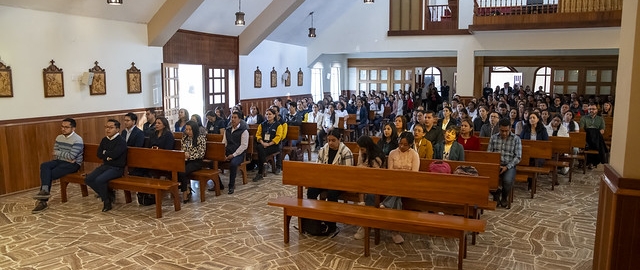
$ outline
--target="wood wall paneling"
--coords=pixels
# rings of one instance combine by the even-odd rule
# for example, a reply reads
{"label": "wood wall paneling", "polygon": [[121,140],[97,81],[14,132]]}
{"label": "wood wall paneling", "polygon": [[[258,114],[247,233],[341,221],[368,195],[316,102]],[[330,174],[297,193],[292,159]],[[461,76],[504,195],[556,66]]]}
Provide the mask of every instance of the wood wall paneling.
{"label": "wood wall paneling", "polygon": [[[0,124],[0,195],[24,190],[40,186],[39,165],[43,162],[51,160],[54,142],[56,137],[60,132],[61,120],[69,116],[54,116],[45,118],[21,119],[19,123],[8,121]],[[118,111],[93,113],[82,116],[76,115],[72,116],[77,122],[76,133],[82,137],[85,143],[99,143],[104,136],[104,126],[107,120],[111,118],[123,122],[125,112]],[[139,127],[145,122],[144,109],[129,110],[137,114]]]}
{"label": "wood wall paneling", "polygon": [[[248,99],[244,99],[240,101],[243,108],[243,112],[245,116],[249,114],[251,105],[255,105],[259,110],[260,114],[264,116],[265,110],[269,108],[273,103],[274,99],[278,98],[282,98],[282,105],[284,106],[287,100],[297,101],[304,98],[312,98],[312,94],[303,94],[305,95],[281,96],[268,97],[262,98]],[[313,101],[317,103],[319,101]]]}
{"label": "wood wall paneling", "polygon": [[238,37],[225,36],[195,32],[183,30],[179,30],[174,35],[163,47],[163,62],[168,63],[193,64],[202,65],[212,65],[218,67],[237,68],[239,64],[238,47]]}

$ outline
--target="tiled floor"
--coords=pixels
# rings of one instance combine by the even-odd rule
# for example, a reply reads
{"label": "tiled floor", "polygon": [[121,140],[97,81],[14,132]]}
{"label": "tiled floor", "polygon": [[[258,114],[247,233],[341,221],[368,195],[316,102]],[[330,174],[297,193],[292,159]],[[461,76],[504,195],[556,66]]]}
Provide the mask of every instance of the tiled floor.
{"label": "tiled floor", "polygon": [[[113,211],[101,213],[102,203],[92,195],[82,199],[78,185],[70,185],[70,201],[60,204],[59,186],[54,185],[49,209],[40,214],[32,214],[34,190],[0,197],[0,269],[457,269],[457,240],[429,236],[404,234],[406,243],[398,245],[391,242],[389,232],[383,232],[383,242],[377,246],[372,244],[371,257],[363,257],[362,241],[352,239],[357,227],[339,224],[341,231],[335,238],[302,236],[292,230],[290,245],[283,244],[281,209],[267,206],[267,199],[282,196],[294,196],[294,187],[283,187],[279,176],[270,174],[262,182],[237,185],[235,194],[216,197],[210,191],[204,204],[196,197],[179,212],[174,211],[170,201],[167,197],[163,205],[164,217],[156,220],[153,206],[139,206],[135,203],[125,205],[123,195],[119,192]],[[602,172],[601,167],[584,175],[576,172],[572,183],[567,183],[568,178],[560,177],[561,185],[551,192],[548,177],[542,177],[535,200],[529,199],[525,184],[516,184],[516,198],[511,210],[486,211],[482,218],[488,221],[487,231],[479,236],[477,246],[469,245],[468,256],[464,261],[464,269],[591,269],[598,196],[598,179]]]}

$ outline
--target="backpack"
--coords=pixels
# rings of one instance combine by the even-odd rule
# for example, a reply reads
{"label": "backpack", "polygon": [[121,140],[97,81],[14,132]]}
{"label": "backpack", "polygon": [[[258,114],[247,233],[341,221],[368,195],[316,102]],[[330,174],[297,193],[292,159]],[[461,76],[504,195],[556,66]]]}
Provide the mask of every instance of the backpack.
{"label": "backpack", "polygon": [[453,173],[454,174],[460,175],[479,176],[479,174],[476,168],[472,166],[464,165],[460,165],[459,167],[458,165]]}
{"label": "backpack", "polygon": [[437,160],[439,161],[434,161],[430,163],[429,167],[429,171],[435,173],[440,173],[451,174],[451,169],[449,164],[443,161]]}
{"label": "backpack", "polygon": [[329,230],[329,226],[323,221],[313,219],[301,218],[301,230],[305,233],[315,236],[328,236],[332,233]]}
{"label": "backpack", "polygon": [[155,204],[155,194],[150,194],[138,192],[137,195],[137,197],[139,205],[146,206],[152,205]]}

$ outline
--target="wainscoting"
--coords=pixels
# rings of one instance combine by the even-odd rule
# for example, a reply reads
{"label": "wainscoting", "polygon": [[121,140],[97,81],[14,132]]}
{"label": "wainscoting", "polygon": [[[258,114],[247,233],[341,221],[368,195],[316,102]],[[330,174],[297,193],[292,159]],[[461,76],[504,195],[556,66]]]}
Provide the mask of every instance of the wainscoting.
{"label": "wainscoting", "polygon": [[41,163],[52,159],[53,146],[56,136],[60,134],[61,120],[67,117],[75,118],[77,124],[76,133],[80,135],[85,143],[98,143],[105,136],[104,127],[107,120],[113,118],[122,123],[126,112],[134,112],[139,118],[138,122],[140,127],[146,120],[144,114],[145,108],[139,109],[103,112],[64,116],[57,116],[4,121],[0,122],[0,195],[24,190],[40,186],[39,167]]}
{"label": "wainscoting", "polygon": [[249,115],[250,111],[250,107],[254,105],[259,109],[260,114],[264,116],[265,110],[269,108],[273,103],[276,98],[282,98],[282,105],[284,106],[287,100],[297,101],[304,98],[312,98],[312,94],[303,94],[305,95],[282,96],[267,97],[263,98],[249,99],[244,99],[239,102],[242,106],[244,115]]}

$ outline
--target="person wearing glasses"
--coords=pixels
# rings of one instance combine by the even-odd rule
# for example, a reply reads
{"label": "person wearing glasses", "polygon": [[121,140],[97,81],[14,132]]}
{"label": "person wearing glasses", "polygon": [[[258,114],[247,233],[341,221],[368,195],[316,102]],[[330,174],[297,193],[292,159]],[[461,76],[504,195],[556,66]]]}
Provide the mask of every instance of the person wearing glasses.
{"label": "person wearing glasses", "polygon": [[480,131],[480,137],[490,137],[495,134],[499,133],[500,129],[499,128],[498,123],[501,118],[500,114],[499,113],[494,111],[495,112],[491,112],[489,119],[489,123],[483,125]]}
{"label": "person wearing glasses", "polygon": [[606,155],[608,151],[603,136],[605,128],[605,123],[603,118],[598,115],[598,109],[596,104],[590,103],[588,109],[588,115],[583,116],[580,118],[579,129],[586,131],[587,148],[590,150],[596,150],[600,153],[597,155],[591,154],[587,156],[586,162],[588,169],[592,169],[600,163],[604,163],[606,160]]}
{"label": "person wearing glasses", "polygon": [[120,126],[120,122],[114,119],[109,119],[105,125],[105,136],[101,141],[98,147],[97,156],[103,160],[103,164],[98,167],[85,177],[85,183],[95,191],[100,197],[104,204],[102,212],[106,212],[112,209],[112,202],[115,201],[115,192],[108,188],[109,181],[123,176],[127,157],[127,144],[123,136],[119,136]]}
{"label": "person wearing glasses", "polygon": [[75,133],[76,121],[71,118],[64,118],[61,124],[61,134],[56,137],[53,149],[53,160],[45,162],[40,165],[40,174],[41,186],[40,191],[33,197],[38,201],[32,213],[39,213],[48,208],[48,202],[50,195],[51,184],[53,179],[58,179],[65,175],[77,172],[80,168],[83,161],[83,149],[84,147],[83,140],[79,135]]}

